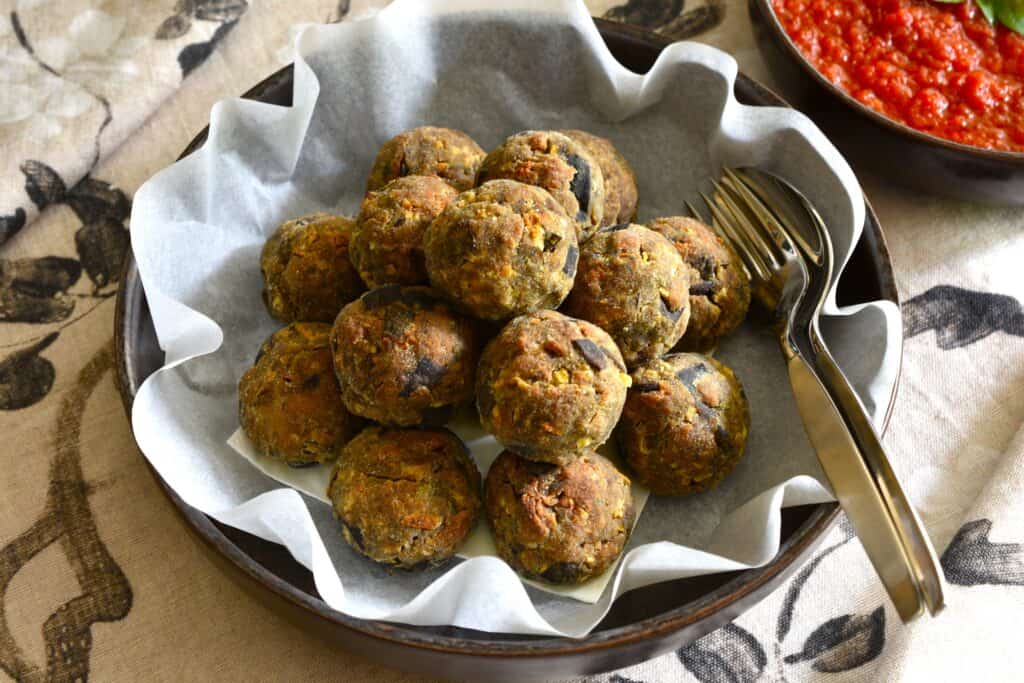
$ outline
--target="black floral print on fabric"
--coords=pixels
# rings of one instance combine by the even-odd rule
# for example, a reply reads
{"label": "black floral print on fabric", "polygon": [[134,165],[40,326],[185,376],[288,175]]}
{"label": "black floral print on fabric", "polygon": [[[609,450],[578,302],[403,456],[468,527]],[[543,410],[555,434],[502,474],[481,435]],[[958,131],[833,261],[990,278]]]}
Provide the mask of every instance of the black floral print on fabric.
{"label": "black floral print on fabric", "polygon": [[[127,578],[99,535],[89,500],[90,488],[83,475],[80,433],[88,401],[104,378],[112,374],[114,366],[113,353],[108,343],[86,363],[73,386],[66,393],[56,418],[56,450],[51,461],[45,507],[39,517],[20,534],[0,548],[0,669],[17,681],[88,681],[95,623],[120,621],[129,613],[133,602],[133,591]],[[63,552],[82,592],[58,607],[40,626],[46,651],[45,669],[31,661],[16,641],[4,608],[8,588],[17,575],[39,554],[51,547]],[[53,382],[52,366],[44,361],[33,369]],[[52,335],[36,346],[49,344],[56,335]],[[3,372],[0,368],[0,393],[3,389]]]}
{"label": "black floral print on fabric", "polygon": [[234,27],[237,22],[228,22],[220,25],[209,40],[191,44],[182,49],[178,56],[178,61],[184,78],[206,60],[212,53],[218,44]]}
{"label": "black floral print on fabric", "polygon": [[[785,646],[801,594],[812,575],[829,559],[855,537],[852,526],[844,516],[840,522],[841,539],[818,553],[789,584],[777,621],[775,639],[768,647],[753,634],[736,624],[730,624],[677,651],[678,660],[700,683],[745,683],[760,680],[770,670],[773,681],[799,680],[806,672],[803,668],[810,662],[810,668],[821,673],[833,673],[857,668],[879,657],[885,645],[885,609],[881,606],[868,614],[845,614],[829,619],[813,630],[797,652]],[[784,648],[791,654],[783,655]]]}
{"label": "black floral print on fabric", "polygon": [[735,624],[728,624],[678,651],[677,656],[685,668],[689,671],[702,683],[719,683],[726,680],[732,683],[752,683],[759,678],[767,663],[767,656],[762,646],[752,634]]}
{"label": "black floral print on fabric", "polygon": [[784,660],[788,665],[811,660],[813,670],[825,673],[835,673],[856,668],[878,657],[882,650],[885,640],[885,615],[884,608],[880,606],[868,615],[852,615],[848,614],[828,620],[815,629],[806,640],[802,650],[798,653],[787,656]]}
{"label": "black floral print on fabric", "polygon": [[47,256],[48,257],[11,260],[0,259],[0,322],[10,322],[44,324],[62,321],[72,314],[77,300],[67,294],[67,290],[76,284],[80,277],[81,265],[77,260],[63,257]]}
{"label": "black floral print on fabric", "polygon": [[185,35],[191,29],[193,20],[208,21],[223,23],[231,23],[240,18],[247,8],[247,0],[178,0],[173,9],[173,14],[162,23],[155,34],[156,39],[167,40],[175,39]]}
{"label": "black floral print on fabric", "polygon": [[17,207],[12,214],[0,216],[0,245],[2,245],[21,230],[24,226],[26,222],[26,214],[23,208]]}
{"label": "black floral print on fabric", "polygon": [[725,18],[725,0],[704,0],[699,6],[688,9],[685,0],[629,0],[627,3],[610,8],[605,14],[603,18],[643,27],[677,40],[684,40],[698,36],[719,26]]}
{"label": "black floral print on fabric", "polygon": [[[55,368],[42,354],[58,337],[60,331],[93,311],[114,293],[122,262],[129,248],[129,235],[124,223],[130,214],[131,202],[121,190],[104,181],[86,176],[69,189],[56,171],[40,161],[30,159],[21,165],[27,195],[40,210],[57,205],[68,206],[82,224],[74,236],[78,259],[52,255],[35,258],[0,259],[0,323],[25,323],[35,325],[59,324],[59,329],[1,346],[0,351],[10,350],[0,356],[0,410],[11,411],[27,408],[42,400],[49,392],[55,381]],[[84,273],[91,284],[89,291],[73,291]],[[84,299],[93,301],[91,306],[73,318],[79,302]]]}
{"label": "black floral print on fabric", "polygon": [[906,301],[903,305],[904,327],[905,335],[909,338],[935,329],[937,346],[944,350],[961,348],[977,342],[995,332],[1024,337],[1024,310],[1020,301],[1008,295],[976,291],[949,285],[938,285]]}
{"label": "black floral print on fabric", "polygon": [[852,525],[844,515],[840,528],[843,537],[840,541],[819,552],[813,559],[806,564],[789,584],[780,614],[777,619],[776,632],[776,641],[780,643],[785,640],[791,628],[793,615],[798,601],[804,587],[814,572],[823,561],[833,553],[847,544],[855,535]]}
{"label": "black floral print on fabric", "polygon": [[183,78],[187,76],[210,56],[218,44],[233,28],[248,8],[247,0],[179,0],[174,6],[172,15],[163,21],[155,34],[157,40],[171,40],[183,37],[191,30],[194,21],[215,22],[220,24],[208,40],[189,44],[182,49],[177,58]]}
{"label": "black floral print on fabric", "polygon": [[967,586],[992,585],[1024,586],[1024,543],[996,543],[988,540],[993,524],[991,520],[985,518],[971,521],[962,526],[942,556],[941,561],[947,580],[953,584]]}
{"label": "black floral print on fabric", "polygon": [[68,191],[57,172],[40,161],[30,160],[20,166],[25,178],[25,191],[40,210],[56,204],[64,204],[71,208],[83,226],[75,233],[75,244],[82,267],[98,293],[105,287],[114,283],[129,245],[129,236],[124,224],[130,213],[131,202],[122,191],[101,180],[86,176]]}
{"label": "black floral print on fabric", "polygon": [[56,340],[60,333],[54,332],[27,347],[12,353],[0,361],[0,410],[12,411],[26,408],[42,400],[51,389],[55,379],[55,370],[52,363],[39,355]]}

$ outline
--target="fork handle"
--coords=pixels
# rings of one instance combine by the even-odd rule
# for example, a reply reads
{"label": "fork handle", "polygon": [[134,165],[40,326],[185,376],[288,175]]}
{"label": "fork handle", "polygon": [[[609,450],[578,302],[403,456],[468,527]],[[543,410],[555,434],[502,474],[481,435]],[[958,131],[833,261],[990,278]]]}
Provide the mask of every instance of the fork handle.
{"label": "fork handle", "polygon": [[861,401],[825,345],[816,324],[811,330],[811,340],[814,351],[815,367],[824,387],[843,416],[845,423],[893,518],[921,590],[925,605],[931,614],[937,614],[944,606],[941,566],[929,537],[917,513],[906,497],[878,436]]}
{"label": "fork handle", "polygon": [[881,491],[879,472],[863,454],[841,411],[814,369],[799,352],[790,349],[787,354],[790,379],[805,429],[835,494],[855,529],[868,556],[903,622],[913,621],[922,611],[922,591],[904,546],[897,522]]}

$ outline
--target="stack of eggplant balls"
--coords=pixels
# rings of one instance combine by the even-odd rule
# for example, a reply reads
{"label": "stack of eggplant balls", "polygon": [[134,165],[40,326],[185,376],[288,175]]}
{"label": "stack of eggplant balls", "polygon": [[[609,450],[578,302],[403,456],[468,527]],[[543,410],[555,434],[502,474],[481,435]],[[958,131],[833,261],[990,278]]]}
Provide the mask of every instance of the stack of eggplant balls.
{"label": "stack of eggplant balls", "polygon": [[[622,553],[635,519],[629,478],[597,451],[614,433],[627,473],[659,496],[698,493],[717,485],[734,468],[745,447],[750,418],[742,387],[730,369],[706,354],[745,317],[750,298],[749,278],[731,246],[704,224],[681,215],[635,224],[638,195],[634,171],[608,140],[577,130],[520,132],[487,154],[467,134],[447,128],[421,127],[400,134],[383,145],[372,168],[360,212],[355,219],[320,213],[283,223],[267,241],[261,257],[265,302],[272,316],[288,324],[266,341],[239,385],[241,426],[258,451],[295,467],[334,463],[328,494],[345,538],[356,550],[380,563],[405,568],[436,565],[452,557],[484,511],[500,556],[524,577],[560,584],[580,583],[606,570]],[[506,448],[488,470],[485,483],[464,443],[444,426],[460,406],[475,400],[481,425]]]}

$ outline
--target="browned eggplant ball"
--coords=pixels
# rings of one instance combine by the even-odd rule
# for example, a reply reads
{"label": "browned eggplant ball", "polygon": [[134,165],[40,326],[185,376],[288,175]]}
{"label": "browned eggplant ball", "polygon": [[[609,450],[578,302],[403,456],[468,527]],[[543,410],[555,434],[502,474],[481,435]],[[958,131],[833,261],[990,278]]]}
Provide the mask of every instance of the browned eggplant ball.
{"label": "browned eggplant ball", "polygon": [[478,339],[473,321],[455,312],[436,291],[426,287],[403,287],[391,285],[371,290],[344,308],[335,322],[331,338],[335,368],[344,402],[351,412],[386,424],[405,426],[424,424],[442,425],[449,419],[454,405],[469,401],[473,395],[473,383],[478,354]]}
{"label": "browned eggplant ball", "polygon": [[485,347],[477,373],[477,406],[482,425],[507,448],[533,460],[563,463],[606,442],[619,418],[630,380],[619,352],[611,338],[595,326],[548,309],[514,319]]}
{"label": "browned eggplant ball", "polygon": [[616,431],[616,440],[637,481],[646,485],[653,493],[663,495],[682,495],[704,491],[716,486],[733,470],[743,454],[750,426],[749,408],[741,385],[730,369],[712,358],[692,353],[677,353],[654,360],[635,370],[622,418]]}
{"label": "browned eggplant ball", "polygon": [[330,326],[322,323],[292,323],[273,334],[262,346],[253,365],[242,377],[239,384],[239,416],[242,429],[259,453],[283,460],[290,466],[299,467],[333,461],[344,445],[362,426],[362,421],[349,413],[341,399],[338,383],[335,377],[330,346]]}
{"label": "browned eggplant ball", "polygon": [[457,196],[427,230],[424,239],[426,266],[431,283],[476,317],[488,320],[505,320],[536,309],[557,307],[571,290],[579,254],[574,224],[552,196],[540,188],[509,180],[494,180]]}
{"label": "browned eggplant ball", "polygon": [[632,367],[648,359],[662,355],[674,346],[685,332],[690,315],[688,294],[689,270],[671,243],[663,236],[640,225],[623,224],[601,229],[582,246],[575,284],[562,309],[565,313],[591,322],[608,332],[616,342],[628,367]]}
{"label": "browned eggplant ball", "polygon": [[525,131],[509,137],[503,144],[488,154],[481,165],[477,178],[478,185],[493,179],[509,179],[540,187],[550,192],[576,223],[578,241],[585,242],[602,222],[605,198],[604,180],[599,164],[583,145],[560,133],[552,131]]}
{"label": "browned eggplant ball", "polygon": [[735,330],[742,322],[748,312],[751,296],[750,279],[737,253],[727,241],[702,222],[687,216],[656,218],[648,224],[649,228],[662,234],[672,242],[690,269],[690,318],[686,332],[674,349],[682,351],[707,351],[715,347],[722,338]]}
{"label": "browned eggplant ball", "polygon": [[354,221],[349,218],[322,213],[314,213],[282,224],[269,238],[262,251],[260,262],[264,283],[263,299],[272,316],[283,321],[332,322],[343,306],[360,295],[366,288],[349,257],[349,244],[354,228]]}
{"label": "browned eggplant ball", "polygon": [[602,171],[605,188],[605,200],[601,225],[607,226],[635,220],[638,201],[638,191],[635,175],[627,160],[623,157],[609,140],[581,130],[568,129],[559,131],[584,146],[597,162]]}
{"label": "browned eggplant ball", "polygon": [[485,156],[484,150],[471,138],[463,132],[448,128],[425,126],[403,132],[388,141],[381,147],[368,178],[367,191],[377,190],[396,178],[414,175],[439,177],[458,191],[463,191],[472,187],[479,167]]}
{"label": "browned eggplant ball", "polygon": [[327,492],[345,538],[354,549],[379,563],[409,569],[439,564],[452,557],[473,528],[482,508],[480,475],[465,446],[457,436],[445,429],[392,429],[370,426],[353,439],[339,457]]}
{"label": "browned eggplant ball", "polygon": [[505,450],[492,465],[485,480],[485,506],[499,556],[524,577],[559,584],[579,584],[599,574],[612,565],[622,552],[630,535],[635,515],[629,479],[615,469],[609,460],[593,452],[587,452],[564,465],[532,462]]}
{"label": "browned eggplant ball", "polygon": [[363,201],[350,246],[350,256],[362,278],[371,288],[391,284],[414,285],[427,283],[422,244],[423,232],[457,194],[451,186],[439,178],[428,176],[408,176],[392,181],[379,190],[369,191]]}

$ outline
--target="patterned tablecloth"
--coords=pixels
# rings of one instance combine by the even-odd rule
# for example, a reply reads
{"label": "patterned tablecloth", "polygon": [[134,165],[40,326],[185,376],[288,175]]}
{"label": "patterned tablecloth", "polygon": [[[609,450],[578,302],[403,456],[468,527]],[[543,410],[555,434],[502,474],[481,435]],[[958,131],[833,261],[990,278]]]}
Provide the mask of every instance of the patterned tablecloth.
{"label": "patterned tablecloth", "polygon": [[[289,41],[300,22],[352,20],[383,0],[303,0],[248,2],[244,0],[3,0],[0,24],[0,447],[0,676],[20,681],[121,680],[418,680],[313,640],[256,602],[206,558],[157,487],[136,449],[113,381],[111,341],[116,277],[128,244],[127,222],[133,193],[148,176],[170,163],[206,120],[214,100],[240,94],[290,59]],[[612,681],[897,680],[1018,680],[1019,618],[1024,612],[1024,336],[1024,213],[918,196],[860,174],[888,236],[904,306],[906,342],[901,390],[886,440],[897,469],[941,551],[949,583],[949,609],[940,619],[901,626],[847,523],[841,524],[789,583],[734,623],[673,654],[598,679]],[[749,74],[769,80],[754,49],[745,3],[734,0],[594,0],[592,12],[683,38],[705,41],[732,52]]]}

